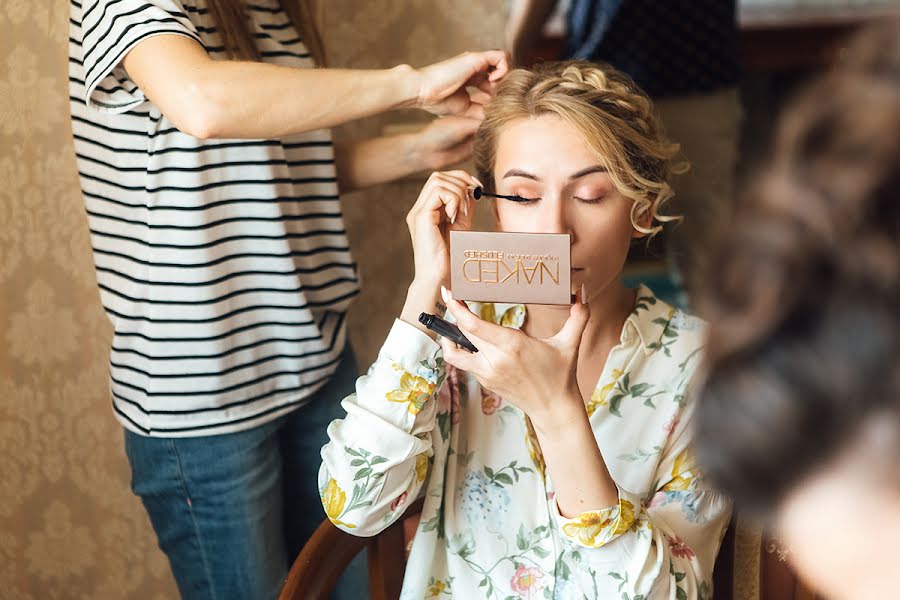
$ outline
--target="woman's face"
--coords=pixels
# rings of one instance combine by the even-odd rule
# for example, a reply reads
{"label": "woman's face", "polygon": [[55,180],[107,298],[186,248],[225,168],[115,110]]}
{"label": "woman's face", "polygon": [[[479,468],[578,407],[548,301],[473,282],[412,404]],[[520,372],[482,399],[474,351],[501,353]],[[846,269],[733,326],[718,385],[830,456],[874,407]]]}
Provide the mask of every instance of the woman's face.
{"label": "woman's face", "polygon": [[498,230],[509,232],[544,233],[562,233],[571,235],[572,291],[584,284],[590,297],[618,282],[632,238],[639,234],[632,225],[630,215],[633,202],[616,191],[608,174],[577,130],[556,116],[546,115],[514,121],[504,129],[499,137],[494,172],[497,194],[516,195],[535,200],[526,204],[497,198],[495,206]]}

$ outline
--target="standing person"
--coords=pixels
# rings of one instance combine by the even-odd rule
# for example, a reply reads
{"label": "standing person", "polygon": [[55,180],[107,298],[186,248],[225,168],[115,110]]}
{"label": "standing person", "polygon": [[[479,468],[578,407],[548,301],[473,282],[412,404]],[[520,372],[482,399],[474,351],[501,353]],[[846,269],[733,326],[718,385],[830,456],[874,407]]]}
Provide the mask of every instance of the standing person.
{"label": "standing person", "polygon": [[[667,249],[689,292],[696,290],[702,279],[704,261],[712,235],[728,216],[733,192],[742,112],[737,87],[739,76],[736,37],[736,1],[729,0],[571,0],[566,16],[567,30],[566,58],[607,62],[632,77],[653,100],[668,134],[678,141],[692,169],[673,181],[677,195],[673,206],[685,219],[672,233],[672,243]],[[557,0],[515,0],[507,29],[507,43],[515,61],[524,60],[530,55],[545,21],[557,4]]]}
{"label": "standing person", "polygon": [[[77,163],[88,217],[101,300],[115,330],[109,361],[113,410],[123,426],[134,492],[141,497],[184,598],[262,599],[275,597],[293,558],[323,516],[316,492],[318,457],[326,429],[358,374],[346,340],[346,311],[358,291],[357,271],[347,244],[338,193],[465,159],[486,98],[508,67],[501,51],[469,53],[418,70],[406,65],[370,71],[315,69],[322,51],[305,5],[269,0],[72,0],[69,54],[71,113]],[[445,117],[416,134],[333,145],[330,126],[401,107],[417,107]]]}

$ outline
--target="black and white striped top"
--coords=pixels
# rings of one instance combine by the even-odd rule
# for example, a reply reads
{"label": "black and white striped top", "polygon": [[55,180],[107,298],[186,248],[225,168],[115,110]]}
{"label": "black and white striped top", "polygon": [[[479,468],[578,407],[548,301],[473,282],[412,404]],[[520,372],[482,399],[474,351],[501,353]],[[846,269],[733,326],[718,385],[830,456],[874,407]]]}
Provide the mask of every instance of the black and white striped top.
{"label": "black and white striped top", "polygon": [[[69,48],[70,105],[77,164],[87,212],[102,303],[115,329],[110,361],[111,391],[115,413],[124,426],[140,434],[160,436],[196,436],[231,432],[259,425],[298,407],[332,375],[345,344],[345,313],[358,288],[357,270],[349,250],[338,195],[331,135],[326,129],[280,140],[201,140],[179,132],[129,78],[122,66],[123,56],[141,40],[159,34],[183,35],[198,41],[216,60],[227,57],[204,0],[72,0]],[[313,60],[277,0],[249,0],[251,26],[264,61],[294,67],[313,67]]]}

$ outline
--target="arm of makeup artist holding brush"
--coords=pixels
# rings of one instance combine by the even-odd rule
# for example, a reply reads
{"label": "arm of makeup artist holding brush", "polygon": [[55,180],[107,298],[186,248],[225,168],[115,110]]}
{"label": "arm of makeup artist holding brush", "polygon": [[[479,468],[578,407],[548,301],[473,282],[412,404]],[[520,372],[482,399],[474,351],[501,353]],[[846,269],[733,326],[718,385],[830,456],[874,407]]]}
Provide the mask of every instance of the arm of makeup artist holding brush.
{"label": "arm of makeup artist holding brush", "polygon": [[503,51],[467,52],[450,59],[418,69],[405,65],[383,70],[301,69],[259,62],[213,60],[197,41],[176,34],[147,37],[128,53],[123,63],[127,73],[180,131],[199,138],[276,138],[333,126],[393,109],[418,108],[447,118],[438,119],[418,133],[396,135],[335,146],[340,190],[348,191],[392,180],[422,170],[432,170],[467,158],[470,152],[469,140],[481,118],[483,104],[490,99],[494,85],[508,70],[507,58]]}

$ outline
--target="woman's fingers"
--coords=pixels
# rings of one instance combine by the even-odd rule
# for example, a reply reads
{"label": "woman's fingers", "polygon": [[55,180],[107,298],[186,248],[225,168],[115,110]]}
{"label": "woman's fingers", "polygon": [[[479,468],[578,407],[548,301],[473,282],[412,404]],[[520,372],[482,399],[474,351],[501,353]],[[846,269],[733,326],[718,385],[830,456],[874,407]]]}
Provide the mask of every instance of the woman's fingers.
{"label": "woman's fingers", "polygon": [[[472,199],[469,191],[476,179],[464,171],[460,170],[452,171],[440,173],[440,180],[446,184],[445,187],[449,187],[455,191],[460,197],[459,203],[464,215],[468,216],[470,207],[469,205]],[[455,150],[459,155],[467,154],[468,150],[467,147],[461,147]]]}
{"label": "woman's fingers", "polygon": [[489,60],[493,65],[493,69],[489,74],[489,80],[492,82],[498,82],[510,71],[510,58],[507,52],[500,50],[491,51]]}
{"label": "woman's fingers", "polygon": [[442,288],[441,293],[445,303],[456,321],[457,326],[476,347],[481,351],[483,347],[492,346],[498,346],[507,350],[511,349],[515,343],[515,337],[519,332],[481,319],[471,311],[465,303],[453,299],[452,294],[449,290]]}
{"label": "woman's fingers", "polygon": [[469,221],[471,197],[470,188],[477,183],[476,179],[463,170],[453,170],[444,172],[434,172],[429,178],[422,190],[416,203],[410,211],[407,217],[407,222],[412,229],[417,222],[421,226],[427,223],[431,225],[440,225],[443,213],[451,224],[455,224],[461,211],[466,218],[463,227],[468,226]]}
{"label": "woman's fingers", "polygon": [[[459,189],[461,194],[469,201],[474,201],[471,191],[475,187],[483,187],[483,185],[472,175],[462,170],[455,170],[441,173],[443,179],[449,183],[451,180]],[[469,144],[474,143],[469,141]]]}
{"label": "woman's fingers", "polygon": [[450,223],[454,223],[459,212],[462,199],[457,189],[446,185],[441,184],[435,186],[430,194],[421,214],[422,218],[430,221],[435,224],[440,224],[441,220],[440,214],[442,210]]}
{"label": "woman's fingers", "polygon": [[550,339],[556,341],[564,347],[577,350],[580,345],[582,337],[590,316],[590,307],[588,303],[584,301],[585,295],[585,289],[583,285],[581,289],[577,292],[575,302],[570,309],[570,314],[562,329],[554,336]]}
{"label": "woman's fingers", "polygon": [[436,174],[440,179],[447,181],[452,181],[459,184],[461,187],[465,188],[477,181],[474,177],[464,170],[458,169],[455,170],[443,171]]}
{"label": "woman's fingers", "polygon": [[475,88],[479,91],[470,92],[470,99],[473,103],[481,105],[485,105],[491,101],[492,97],[490,93],[487,93],[481,89]]}
{"label": "woman's fingers", "polygon": [[508,53],[502,50],[491,50],[480,52],[478,56],[485,62],[484,66],[477,71],[488,74],[489,81],[498,81],[504,77],[509,71],[510,67],[510,62]]}
{"label": "woman's fingers", "polygon": [[441,336],[439,343],[442,349],[444,360],[449,364],[457,368],[472,373],[474,376],[478,371],[478,356],[463,349],[458,348],[455,343]]}

